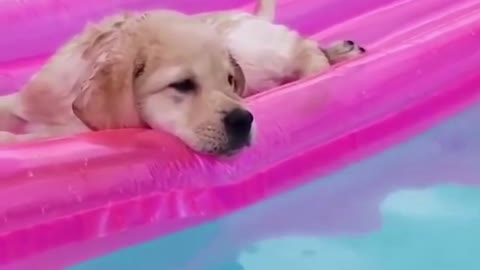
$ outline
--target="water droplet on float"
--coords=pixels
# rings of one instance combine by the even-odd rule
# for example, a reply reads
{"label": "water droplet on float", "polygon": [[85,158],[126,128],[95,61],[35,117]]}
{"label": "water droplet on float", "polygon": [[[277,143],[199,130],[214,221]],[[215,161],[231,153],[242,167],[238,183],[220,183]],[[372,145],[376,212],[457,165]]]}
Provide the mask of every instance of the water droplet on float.
{"label": "water droplet on float", "polygon": [[472,35],[470,36],[476,36],[478,34],[474,31],[473,30],[470,34]]}
{"label": "water droplet on float", "polygon": [[27,172],[28,176],[29,177],[33,177],[34,175],[34,173],[30,170]]}

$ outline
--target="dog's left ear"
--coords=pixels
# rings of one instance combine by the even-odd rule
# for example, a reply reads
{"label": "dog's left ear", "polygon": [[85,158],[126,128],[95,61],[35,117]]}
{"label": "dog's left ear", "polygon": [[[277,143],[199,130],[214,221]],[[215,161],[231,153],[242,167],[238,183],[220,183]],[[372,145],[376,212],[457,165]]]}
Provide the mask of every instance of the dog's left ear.
{"label": "dog's left ear", "polygon": [[244,97],[247,91],[246,90],[246,79],[243,70],[236,60],[231,54],[230,56],[230,60],[234,70],[234,90],[239,96]]}
{"label": "dog's left ear", "polygon": [[143,126],[137,107],[133,86],[135,76],[142,71],[138,64],[138,49],[129,38],[122,34],[121,29],[114,29],[100,33],[85,33],[92,35],[86,39],[91,42],[86,43],[83,49],[82,57],[93,64],[89,74],[81,74],[89,78],[83,83],[79,94],[72,104],[73,111],[78,118],[92,130],[97,130],[121,128],[131,128]]}

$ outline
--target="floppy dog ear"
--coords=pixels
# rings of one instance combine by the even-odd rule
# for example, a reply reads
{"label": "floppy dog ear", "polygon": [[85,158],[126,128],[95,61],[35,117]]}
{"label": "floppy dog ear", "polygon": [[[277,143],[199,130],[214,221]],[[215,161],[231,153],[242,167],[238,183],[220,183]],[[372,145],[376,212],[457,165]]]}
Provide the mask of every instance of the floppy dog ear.
{"label": "floppy dog ear", "polygon": [[139,64],[138,53],[138,49],[132,41],[117,27],[110,31],[102,32],[96,29],[91,29],[90,37],[87,37],[87,42],[83,44],[82,57],[92,64],[91,74],[86,74],[87,79],[83,83],[79,94],[74,101],[72,105],[73,112],[83,123],[93,130],[111,129],[129,127],[139,127],[143,126],[137,107],[136,100],[134,94],[134,76],[142,71],[143,66]]}
{"label": "floppy dog ear", "polygon": [[243,97],[246,93],[246,79],[243,70],[234,57],[230,55],[230,60],[232,64],[234,71],[234,90],[239,96]]}

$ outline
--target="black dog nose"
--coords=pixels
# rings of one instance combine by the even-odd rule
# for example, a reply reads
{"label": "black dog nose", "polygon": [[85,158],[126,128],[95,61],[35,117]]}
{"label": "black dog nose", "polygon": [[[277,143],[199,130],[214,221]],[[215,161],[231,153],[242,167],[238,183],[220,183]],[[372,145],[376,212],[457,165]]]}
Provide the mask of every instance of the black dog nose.
{"label": "black dog nose", "polygon": [[231,111],[224,117],[223,121],[227,132],[230,136],[243,139],[245,136],[247,139],[251,129],[251,127],[254,117],[249,111],[242,109],[238,109],[238,108]]}

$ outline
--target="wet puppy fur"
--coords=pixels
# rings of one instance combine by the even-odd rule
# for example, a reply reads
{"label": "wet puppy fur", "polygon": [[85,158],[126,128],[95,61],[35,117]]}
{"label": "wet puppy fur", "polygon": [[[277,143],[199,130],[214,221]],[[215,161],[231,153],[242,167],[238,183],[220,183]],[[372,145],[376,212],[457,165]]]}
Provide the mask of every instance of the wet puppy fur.
{"label": "wet puppy fur", "polygon": [[255,123],[252,115],[242,102],[242,98],[282,84],[307,77],[324,70],[333,64],[356,57],[366,51],[351,40],[339,41],[323,49],[316,42],[302,37],[287,27],[273,23],[275,0],[259,0],[259,9],[255,15],[234,11],[208,13],[189,16],[177,12],[157,10],[145,13],[132,13],[110,16],[98,23],[89,25],[78,35],[61,47],[18,93],[0,98],[0,139],[0,143],[7,143],[62,136],[95,130],[146,127],[166,131],[178,137],[196,151],[217,155],[231,155],[251,144],[255,128]]}
{"label": "wet puppy fur", "polygon": [[323,47],[316,41],[303,37],[293,30],[285,26],[274,23],[276,0],[258,0],[256,14],[251,14],[239,11],[210,12],[196,15],[198,19],[212,26],[223,38],[225,43],[244,71],[247,91],[244,96],[251,95],[290,82],[302,79],[316,74],[327,69],[332,65],[357,57],[366,51],[355,42],[350,40],[338,40],[327,46]]}
{"label": "wet puppy fur", "polygon": [[215,31],[186,15],[171,11],[157,11],[149,13],[116,15],[91,25],[60,48],[18,93],[0,99],[0,130],[0,141],[6,143],[61,136],[94,130],[147,127],[166,131],[178,137],[196,151],[217,155],[230,155],[249,145],[254,127],[253,116],[244,106],[241,98],[245,88],[245,79],[241,69]]}

